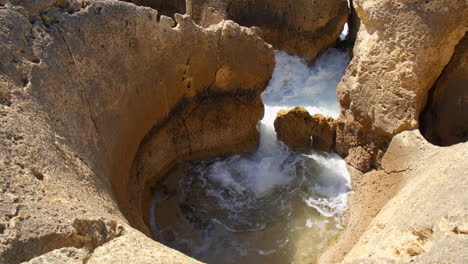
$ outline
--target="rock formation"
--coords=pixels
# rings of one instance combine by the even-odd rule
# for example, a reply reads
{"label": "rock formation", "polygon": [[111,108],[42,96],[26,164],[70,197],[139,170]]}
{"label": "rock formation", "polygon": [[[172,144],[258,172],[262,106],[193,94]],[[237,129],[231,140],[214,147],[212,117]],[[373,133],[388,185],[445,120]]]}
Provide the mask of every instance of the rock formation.
{"label": "rock formation", "polygon": [[186,0],[173,0],[169,1],[165,0],[121,0],[128,2],[141,6],[149,7],[158,10],[158,14],[173,17],[175,13],[181,14],[185,14],[186,12]]}
{"label": "rock formation", "polygon": [[320,114],[310,115],[307,110],[302,107],[296,107],[289,110],[283,110],[279,111],[275,120],[274,125],[278,140],[282,141],[290,147],[307,150],[312,146],[315,149],[328,152],[332,151],[334,145],[336,128],[334,119],[330,117],[326,117]]}
{"label": "rock formation", "polygon": [[217,23],[223,19],[233,20],[243,26],[255,26],[262,29],[264,39],[273,45],[275,49],[283,50],[291,54],[298,55],[310,62],[321,52],[332,46],[338,38],[348,17],[348,9],[346,0],[320,0],[316,1],[302,0],[285,0],[281,1],[275,0],[187,0],[187,11],[198,24],[204,27]]}
{"label": "rock formation", "polygon": [[[143,220],[144,205],[141,201],[143,185],[158,174],[140,174],[137,165],[132,173],[132,164],[149,164],[135,157],[153,143],[161,143],[153,154],[163,149],[166,154],[159,165],[166,168],[179,159],[244,151],[257,145],[256,123],[264,111],[259,97],[270,77],[274,66],[274,54],[272,48],[256,35],[255,31],[227,21],[204,30],[184,16],[176,15],[176,24],[170,17],[158,16],[156,10],[118,1],[25,1],[0,1],[0,161],[0,263],[45,262],[129,263],[197,263],[191,259],[152,240],[139,232],[150,233]],[[168,139],[167,131],[173,132]]]}
{"label": "rock formation", "polygon": [[457,47],[451,60],[429,94],[428,102],[420,119],[420,129],[427,140],[437,145],[446,146],[467,141],[468,139],[468,39],[466,35]]}
{"label": "rock formation", "polygon": [[276,118],[274,122],[275,130],[277,134],[277,139],[283,142],[287,145],[294,148],[303,148],[307,149],[311,146],[310,123],[311,117],[307,110],[302,107],[296,107],[289,110],[283,110],[279,111]]}
{"label": "rock formation", "polygon": [[[353,3],[361,21],[360,27],[353,52],[354,56],[341,83],[336,87],[341,106],[341,115],[337,122],[337,130],[336,151],[343,156],[352,155],[363,151],[352,151],[353,148],[360,147],[369,154],[369,163],[375,168],[380,166],[380,160],[392,137],[402,131],[418,128],[419,115],[425,105],[428,92],[449,61],[457,44],[465,33],[466,17],[465,0],[421,1],[394,1],[390,0],[378,1],[358,0]],[[350,165],[358,166],[353,161]],[[357,160],[351,156],[350,161]]]}
{"label": "rock formation", "polygon": [[[263,112],[260,96],[274,70],[273,48],[260,38],[257,28],[246,28],[224,18],[232,19],[244,25],[262,27],[265,39],[280,49],[306,57],[310,61],[323,49],[335,41],[346,18],[345,1],[200,1],[153,1],[131,1],[162,9],[162,14],[172,15],[186,8],[203,28],[184,15],[174,15],[176,21],[151,9],[113,0],[0,0],[0,263],[200,263],[153,240],[147,224],[148,205],[152,184],[178,161],[249,151],[259,143],[256,125]],[[298,147],[310,146],[311,135],[315,148],[327,151],[333,148],[349,162],[353,186],[345,229],[318,259],[319,263],[446,263],[463,263],[467,258],[467,196],[468,146],[466,142],[443,148],[431,145],[419,133],[419,119],[424,136],[434,143],[448,145],[466,140],[466,36],[466,9],[464,0],[416,1],[354,0],[355,8],[361,21],[352,61],[337,91],[342,109],[338,122],[322,116],[311,116],[301,107],[280,113],[275,125],[279,139]]]}
{"label": "rock formation", "polygon": [[338,241],[322,257],[320,263],[336,263],[340,261],[343,253],[352,248],[342,263],[464,263],[468,256],[468,243],[466,222],[468,209],[466,192],[468,164],[468,142],[445,148],[435,146],[426,141],[417,130],[400,133],[394,137],[382,161],[382,170],[368,173],[363,175],[355,174],[352,181],[354,191],[349,200],[350,212],[348,216],[348,225]]}

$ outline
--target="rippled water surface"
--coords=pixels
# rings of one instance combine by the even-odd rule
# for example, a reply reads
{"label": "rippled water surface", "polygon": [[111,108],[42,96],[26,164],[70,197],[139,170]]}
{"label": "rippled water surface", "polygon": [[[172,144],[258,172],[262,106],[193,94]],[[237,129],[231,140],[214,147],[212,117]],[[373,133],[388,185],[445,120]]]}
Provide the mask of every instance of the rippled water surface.
{"label": "rippled water surface", "polygon": [[336,87],[349,61],[345,53],[332,49],[319,58],[313,67],[308,67],[300,58],[280,52],[275,53],[277,62],[271,82],[262,96],[265,106],[265,115],[259,126],[261,141],[257,151],[247,156],[236,155],[195,162],[181,163],[166,176],[155,189],[151,206],[151,228],[159,241],[199,260],[209,263],[309,263],[341,227],[349,190],[349,177],[343,160],[335,154],[311,152],[307,154],[296,153],[276,140],[273,123],[279,109],[288,109],[294,106],[303,106],[311,112],[337,117],[339,113],[339,106],[335,95]]}

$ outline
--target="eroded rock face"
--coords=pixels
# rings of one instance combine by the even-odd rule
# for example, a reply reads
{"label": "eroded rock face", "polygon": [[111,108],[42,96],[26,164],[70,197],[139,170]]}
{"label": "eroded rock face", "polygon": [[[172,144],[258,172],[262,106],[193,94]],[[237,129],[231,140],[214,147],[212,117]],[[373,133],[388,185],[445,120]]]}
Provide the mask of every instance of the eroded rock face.
{"label": "eroded rock face", "polygon": [[331,152],[334,148],[336,133],[336,125],[335,120],[331,117],[327,117],[320,114],[315,114],[311,116],[311,122],[310,126],[311,130],[311,135],[313,139],[313,146],[314,148],[322,151]]}
{"label": "eroded rock face", "polygon": [[[141,142],[151,142],[156,133],[164,146],[155,146],[156,150],[167,149],[166,165],[193,155],[216,155],[227,152],[246,150],[257,145],[255,126],[263,111],[259,95],[270,78],[274,65],[274,55],[271,47],[258,37],[254,31],[231,22],[223,22],[208,29],[202,29],[186,17],[176,16],[177,23],[165,16],[158,17],[155,10],[117,1],[3,1],[0,10],[0,87],[1,94],[0,117],[0,263],[18,263],[24,261],[59,260],[68,255],[70,264],[77,259],[91,263],[127,263],[128,258],[143,263],[198,263],[191,259],[154,241],[132,228],[137,228],[150,235],[142,216],[141,190],[151,175],[131,174],[131,169]],[[208,147],[206,136],[219,134],[225,137],[222,141],[217,137],[205,151],[199,147]],[[119,250],[102,246],[117,240]],[[168,139],[163,136],[168,129],[175,133]],[[244,122],[233,131],[231,125],[237,125],[240,117]]]}
{"label": "eroded rock face", "polygon": [[264,39],[273,45],[275,49],[283,50],[290,54],[298,55],[310,62],[321,52],[332,46],[339,36],[348,17],[348,9],[346,0],[286,0],[282,1],[272,0],[187,0],[187,11],[198,24],[204,27],[217,23],[223,19],[230,19],[244,26],[256,26],[262,29]]}
{"label": "eroded rock face", "polygon": [[436,147],[427,142],[420,134],[418,130],[401,133],[393,138],[388,150],[383,159],[384,177],[395,177],[394,173],[402,176],[400,183],[399,190],[375,217],[357,243],[345,258],[343,263],[379,263],[384,260],[388,263],[463,263],[468,256],[468,229],[466,225],[468,208],[466,201],[466,191],[468,164],[468,143],[464,143],[445,148]]}
{"label": "eroded rock face", "polygon": [[186,12],[186,0],[169,0],[171,1],[165,0],[121,0],[128,2],[141,6],[149,7],[158,10],[159,15],[163,15],[173,17],[175,13],[181,14],[185,14]]}
{"label": "eroded rock face", "polygon": [[401,132],[395,136],[382,160],[382,169],[363,174],[352,167],[349,168],[353,190],[348,199],[347,223],[339,236],[320,257],[318,263],[463,263],[466,258],[467,247],[466,228],[467,214],[466,193],[463,189],[467,182],[467,169],[468,142],[444,148],[435,146],[426,141],[417,130]]}
{"label": "eroded rock face", "polygon": [[452,145],[458,143],[468,141],[468,39],[466,35],[458,45],[450,62],[444,70],[443,74],[439,78],[432,89],[429,95],[428,101],[424,111],[420,118],[421,126],[420,128],[426,139],[434,144],[444,146]]}
{"label": "eroded rock face", "polygon": [[307,110],[302,107],[296,107],[289,110],[283,110],[279,111],[275,120],[274,125],[278,140],[282,141],[289,146],[295,148],[302,150],[308,150],[311,146],[317,150],[329,152],[333,150],[336,128],[334,119],[330,117],[326,117],[320,114],[310,115]]}
{"label": "eroded rock face", "polygon": [[296,107],[289,110],[280,110],[277,114],[277,116],[274,122],[275,130],[277,134],[277,139],[283,142],[287,145],[294,148],[301,148],[306,149],[310,148],[311,144],[310,131],[310,121],[311,117],[307,110],[302,107]]}
{"label": "eroded rock face", "polygon": [[425,104],[428,92],[452,56],[455,47],[465,33],[466,17],[465,0],[423,1],[394,1],[390,0],[378,1],[361,0],[353,2],[361,21],[354,50],[354,56],[341,83],[337,86],[337,93],[342,108],[341,115],[337,122],[337,137],[336,150],[343,156],[350,154],[350,149],[360,146],[372,157],[372,167],[380,167],[379,161],[392,137],[402,131],[418,128],[419,115]]}

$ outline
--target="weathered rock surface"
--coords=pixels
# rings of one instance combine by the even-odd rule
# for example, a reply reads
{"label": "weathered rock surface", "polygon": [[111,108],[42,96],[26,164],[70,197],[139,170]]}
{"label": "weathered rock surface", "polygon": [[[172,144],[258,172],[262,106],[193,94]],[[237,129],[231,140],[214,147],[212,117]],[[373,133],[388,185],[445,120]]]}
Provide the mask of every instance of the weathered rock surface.
{"label": "weathered rock surface", "polygon": [[302,107],[296,107],[289,110],[280,110],[277,114],[277,116],[274,122],[275,131],[276,131],[278,140],[283,142],[287,145],[294,148],[303,148],[307,149],[311,146],[310,123],[311,117],[307,110]]}
{"label": "weathered rock surface", "polygon": [[400,189],[396,195],[387,203],[373,220],[358,242],[346,257],[344,262],[349,262],[363,258],[376,261],[380,259],[385,259],[402,263],[464,263],[468,256],[468,225],[468,208],[466,187],[468,183],[468,143],[455,145],[449,148],[442,148],[436,147],[427,142],[417,131],[403,132],[394,138],[383,161],[384,170],[386,174],[401,173],[403,177]]}
{"label": "weathered rock surface", "polygon": [[[147,210],[141,202],[142,192],[138,192],[149,179],[149,175],[132,174],[132,167],[141,142],[151,142],[153,136],[166,129],[174,131],[173,137],[163,139],[157,149],[167,150],[166,163],[196,155],[215,155],[254,148],[257,143],[256,124],[263,111],[259,95],[264,89],[274,67],[274,54],[271,48],[250,29],[241,27],[233,22],[224,22],[204,30],[185,17],[176,15],[177,23],[164,15],[157,20],[157,11],[118,1],[0,1],[0,227],[0,263],[39,262],[43,261],[73,263],[83,259],[91,263],[128,263],[128,258],[137,263],[198,263],[192,259],[152,241],[133,227],[151,235],[144,222],[142,212]],[[238,119],[244,122],[233,131],[230,127],[238,124]],[[225,109],[221,102],[232,101]]]}
{"label": "weathered rock surface", "polygon": [[467,141],[468,139],[468,38],[466,35],[457,47],[451,60],[429,94],[428,102],[420,119],[421,124],[420,129],[427,140],[437,145],[446,146]]}
{"label": "weathered rock surface", "polygon": [[261,28],[263,32],[263,38],[277,49],[283,50],[290,54],[298,55],[310,62],[321,52],[332,46],[338,38],[348,17],[348,9],[346,0],[319,0],[315,1],[303,0],[285,0],[281,1],[273,0],[187,0],[187,11],[198,24],[204,27],[217,23],[223,19],[233,20],[243,26],[255,26]]}
{"label": "weathered rock surface", "polygon": [[310,115],[307,110],[302,107],[296,107],[289,110],[283,110],[279,111],[275,120],[274,124],[277,135],[277,139],[284,142],[288,146],[295,148],[308,150],[311,146],[317,150],[329,152],[333,150],[336,128],[334,119],[330,117],[326,117],[320,114]]}
{"label": "weathered rock surface", "polygon": [[337,93],[342,108],[341,115],[337,122],[337,134],[336,151],[343,156],[354,153],[350,150],[356,147],[362,147],[371,157],[372,168],[380,167],[380,159],[392,137],[402,131],[418,128],[419,115],[425,105],[428,92],[452,56],[455,47],[465,33],[466,17],[466,5],[464,0],[420,1],[411,1],[407,0],[397,1],[387,0],[381,1],[355,0],[354,6],[361,20],[360,27],[353,52],[354,56],[341,83],[337,86]]}
{"label": "weathered rock surface", "polygon": [[426,141],[417,130],[400,133],[394,137],[382,161],[382,170],[362,174],[358,170],[351,174],[354,193],[350,195],[347,225],[337,240],[321,257],[319,263],[339,263],[344,257],[344,263],[462,263],[466,260],[468,243],[466,235],[467,230],[468,213],[466,186],[468,182],[468,142],[444,148],[435,146]]}
{"label": "weathered rock surface", "polygon": [[311,125],[310,123],[311,134],[313,141],[312,145],[315,149],[328,152],[332,151],[334,147],[336,134],[336,125],[335,120],[331,117],[326,117],[320,114],[315,114],[311,116]]}
{"label": "weathered rock surface", "polygon": [[158,10],[158,14],[173,17],[175,13],[182,14],[186,14],[186,0],[169,0],[171,1],[165,0],[121,0],[128,2],[141,6],[149,7]]}

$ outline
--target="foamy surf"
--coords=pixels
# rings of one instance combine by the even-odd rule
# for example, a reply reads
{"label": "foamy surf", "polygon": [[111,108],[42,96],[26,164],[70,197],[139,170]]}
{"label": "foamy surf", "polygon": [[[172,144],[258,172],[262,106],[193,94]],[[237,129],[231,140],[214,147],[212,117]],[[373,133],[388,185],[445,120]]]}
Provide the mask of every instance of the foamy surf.
{"label": "foamy surf", "polygon": [[350,180],[344,161],[336,154],[311,152],[303,154],[292,151],[282,143],[277,141],[273,123],[278,111],[296,106],[304,106],[311,114],[319,113],[337,118],[339,114],[339,105],[336,98],[336,86],[344,73],[349,60],[343,52],[332,49],[319,57],[313,67],[309,67],[301,58],[276,51],[276,66],[271,81],[262,96],[265,107],[265,117],[259,122],[260,144],[256,152],[247,156],[237,155],[181,164],[170,173],[155,192],[151,204],[151,228],[157,238],[163,243],[207,263],[297,263],[308,262],[339,229],[346,207]]}

